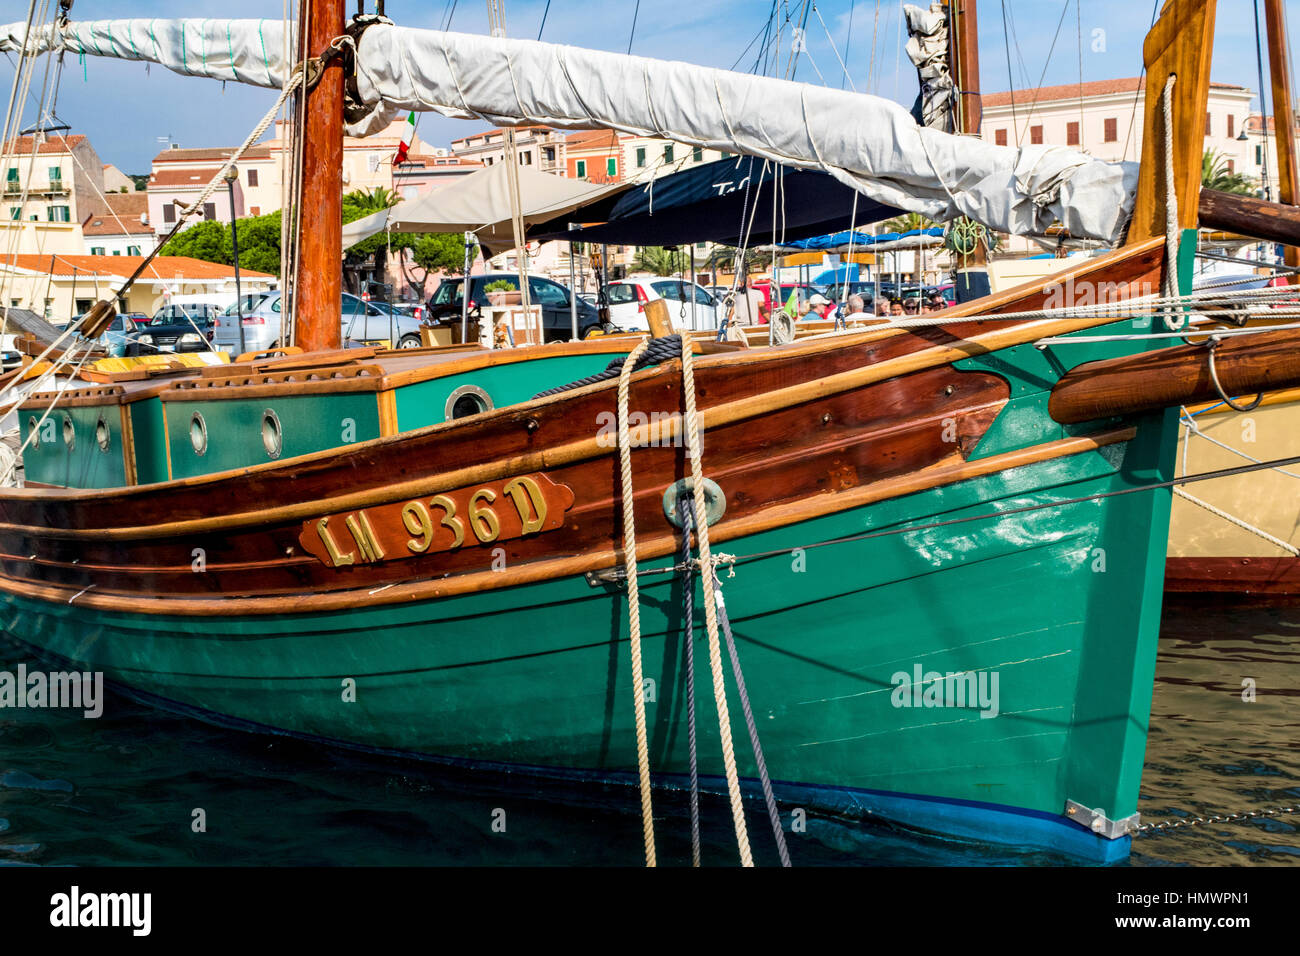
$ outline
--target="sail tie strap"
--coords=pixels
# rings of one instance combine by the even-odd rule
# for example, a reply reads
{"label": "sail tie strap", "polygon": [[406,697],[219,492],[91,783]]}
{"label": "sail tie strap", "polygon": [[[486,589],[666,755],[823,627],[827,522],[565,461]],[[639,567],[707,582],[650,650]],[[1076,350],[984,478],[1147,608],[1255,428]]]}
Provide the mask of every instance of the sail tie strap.
{"label": "sail tie strap", "polygon": [[[718,628],[718,609],[714,588],[707,583],[703,589],[710,662],[712,673],[714,694],[718,712],[720,738],[733,819],[742,867],[754,867],[739,783],[726,696]],[[700,429],[693,372],[692,340],[684,336],[681,343],[682,380],[686,412],[687,437],[693,489],[703,488]],[[693,494],[694,512],[699,559],[703,568],[711,568],[709,537],[703,495]]]}
{"label": "sail tie strap", "polygon": [[648,346],[649,339],[643,339],[628,355],[623,364],[618,383],[617,402],[618,438],[622,487],[623,543],[627,573],[630,642],[638,767],[646,863],[647,867],[657,867],[652,809],[643,679],[634,505],[631,465],[631,446],[628,425],[628,404],[630,380],[638,359]]}
{"label": "sail tie strap", "polygon": [[[1174,182],[1173,143],[1173,119],[1172,94],[1177,74],[1169,74],[1163,92],[1165,197],[1166,215],[1166,262],[1164,292],[1167,297],[1177,297],[1179,293],[1178,266],[1179,244],[1179,221],[1177,195]],[[1165,325],[1171,329],[1178,329],[1183,323],[1183,316],[1171,309],[1165,315]]]}

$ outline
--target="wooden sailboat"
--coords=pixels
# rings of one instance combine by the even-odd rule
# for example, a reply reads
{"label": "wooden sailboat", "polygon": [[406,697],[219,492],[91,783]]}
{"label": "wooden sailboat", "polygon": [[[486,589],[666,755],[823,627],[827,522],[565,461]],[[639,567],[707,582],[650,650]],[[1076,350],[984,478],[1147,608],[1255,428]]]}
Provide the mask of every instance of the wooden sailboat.
{"label": "wooden sailboat", "polygon": [[[689,765],[685,712],[687,642],[700,641],[705,619],[684,620],[679,528],[670,517],[693,465],[686,452],[688,397],[680,358],[631,375],[633,497],[621,494],[613,379],[534,399],[536,392],[592,374],[630,347],[616,340],[483,352],[334,350],[338,288],[336,140],[342,135],[344,76],[336,57],[306,99],[312,149],[304,207],[321,211],[302,232],[299,342],[307,354],[194,371],[114,376],[31,398],[20,408],[29,486],[0,492],[0,589],[7,632],[146,696],[245,727],[436,760],[543,774],[635,781],[638,758],[630,667],[625,510],[635,517],[643,675],[655,681],[644,748],[657,784],[681,785]],[[953,308],[935,328],[870,330],[772,347],[700,352],[692,361],[704,476],[718,489],[709,537],[729,555],[721,578],[777,797],[802,806],[877,816],[925,830],[1113,860],[1126,854],[1142,770],[1165,561],[1177,405],[1215,395],[1203,349],[1153,341],[1069,342],[1078,333],[1132,328],[1112,315],[1041,314],[1052,289],[1036,283]],[[1172,0],[1146,42],[1149,134],[1132,224],[1124,246],[1054,279],[1111,284],[1125,298],[1143,294],[1190,261],[1169,259],[1165,196],[1176,195],[1180,227],[1194,227],[1215,0]],[[1218,381],[1233,392],[1300,386],[1295,331],[1226,342],[1217,353]],[[345,30],[340,2],[315,2],[307,50],[318,53]],[[722,788],[721,729],[702,721],[698,735],[705,785]],[[1177,75],[1169,138],[1157,111],[1169,76]],[[755,760],[736,752],[742,787],[757,791]]]}

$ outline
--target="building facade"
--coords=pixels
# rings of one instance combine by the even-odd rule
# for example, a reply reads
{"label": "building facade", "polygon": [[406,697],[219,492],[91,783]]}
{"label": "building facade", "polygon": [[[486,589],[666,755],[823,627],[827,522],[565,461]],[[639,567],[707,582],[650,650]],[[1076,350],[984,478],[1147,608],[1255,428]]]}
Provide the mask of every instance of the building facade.
{"label": "building facade", "polygon": [[[519,165],[532,166],[544,172],[565,175],[565,149],[566,137],[563,132],[546,126],[524,126],[515,128],[515,139]],[[492,165],[505,159],[505,131],[499,127],[455,140],[451,143],[451,152],[454,156],[486,165]]]}
{"label": "building facade", "polygon": [[103,165],[85,135],[56,132],[25,135],[4,144],[4,193],[0,203],[3,212],[0,216],[0,251],[20,253],[78,253],[82,251],[81,222],[97,206],[104,191]]}
{"label": "building facade", "polygon": [[89,213],[82,225],[85,253],[94,256],[145,256],[156,247],[160,238],[150,223],[147,194],[143,192],[114,193],[110,192]]}

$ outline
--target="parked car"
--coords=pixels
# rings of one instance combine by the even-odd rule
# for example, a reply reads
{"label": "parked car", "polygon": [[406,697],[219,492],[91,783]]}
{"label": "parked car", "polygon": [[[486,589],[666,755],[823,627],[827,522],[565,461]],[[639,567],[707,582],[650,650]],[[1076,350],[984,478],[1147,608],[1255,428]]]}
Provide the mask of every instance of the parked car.
{"label": "parked car", "polygon": [[[571,310],[570,291],[563,285],[540,276],[529,276],[530,297],[533,304],[541,306],[543,318],[543,332],[545,341],[563,341],[571,338]],[[428,301],[428,322],[458,322],[462,314],[462,278],[445,278]],[[491,283],[505,281],[517,287],[518,275],[506,273],[493,273],[471,277],[469,308],[471,317],[478,319],[481,306],[488,303],[486,288]],[[584,338],[602,327],[597,309],[579,296],[577,302],[579,337]]]}
{"label": "parked car", "polygon": [[133,316],[139,316],[144,322],[149,321],[140,313],[128,313],[115,316],[108,328],[100,337],[100,341],[111,357],[135,356],[140,354],[141,345],[137,340],[140,328]]}
{"label": "parked car", "polygon": [[422,321],[425,314],[425,306],[417,302],[400,302],[392,305],[393,309],[402,314],[413,317],[418,321]]}
{"label": "parked car", "polygon": [[[683,280],[650,278],[635,278],[611,282],[606,289],[610,322],[622,330],[649,330],[644,308],[647,302],[662,298],[668,304],[670,320],[675,328],[717,329],[719,302],[702,287]],[[690,299],[694,288],[694,313]]]}
{"label": "parked car", "polygon": [[[389,342],[398,349],[418,348],[422,344],[419,319],[377,301],[366,302],[351,293],[343,293],[340,306],[340,322],[341,342],[346,347],[379,342]],[[213,342],[216,347],[233,355],[263,352],[275,347],[279,340],[282,315],[282,294],[279,290],[257,294],[257,298],[247,297],[243,303],[243,340],[241,344],[236,307],[232,305],[218,317]]]}
{"label": "parked car", "polygon": [[16,346],[18,336],[12,333],[6,333],[0,336],[0,370],[7,372],[19,367],[23,364],[23,354]]}
{"label": "parked car", "polygon": [[140,327],[135,337],[142,355],[162,352],[197,352],[210,350],[215,322],[221,311],[217,306],[206,303],[196,304],[170,304],[159,309],[146,326]]}

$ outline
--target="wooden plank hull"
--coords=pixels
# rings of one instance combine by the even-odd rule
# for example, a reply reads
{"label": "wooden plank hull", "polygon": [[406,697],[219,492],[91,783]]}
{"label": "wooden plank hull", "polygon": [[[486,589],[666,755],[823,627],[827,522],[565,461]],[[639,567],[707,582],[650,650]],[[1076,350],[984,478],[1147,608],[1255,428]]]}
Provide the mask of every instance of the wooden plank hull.
{"label": "wooden plank hull", "polygon": [[[787,795],[840,810],[850,805],[919,827],[1111,859],[1127,851],[1127,838],[1101,839],[1065,815],[1067,799],[1121,818],[1135,812],[1154,667],[1169,501],[1161,489],[931,527],[915,527],[1141,486],[1171,475],[1175,426],[1168,412],[1063,428],[1046,415],[1052,386],[1071,365],[1116,355],[1115,347],[1063,346],[1046,356],[1030,344],[1038,337],[1087,330],[1100,320],[1005,320],[972,326],[862,333],[695,359],[705,475],[721,487],[727,510],[711,530],[715,549],[742,556],[725,586],[772,771]],[[34,645],[159,699],[271,730],[436,758],[605,776],[627,775],[635,765],[626,672],[626,592],[589,576],[622,566],[620,485],[612,430],[613,382],[456,421],[215,475],[114,490],[24,489],[0,493],[0,583],[8,630]],[[664,512],[664,491],[690,471],[681,437],[681,369],[676,359],[635,376],[629,406],[641,415],[632,458],[640,561],[671,564],[679,541]],[[641,586],[647,657],[663,703],[655,705],[652,767],[672,778],[684,769],[681,581],[674,575],[649,575]],[[1160,275],[1159,240],[1080,266],[1079,276],[1142,292]],[[929,674],[998,682],[998,702],[927,705]],[[992,311],[1040,308],[1052,290],[1038,286],[1000,294],[977,308]],[[357,681],[356,702],[344,701],[345,679]],[[840,540],[860,532],[906,530],[877,537]],[[919,666],[918,692],[899,689]]]}

